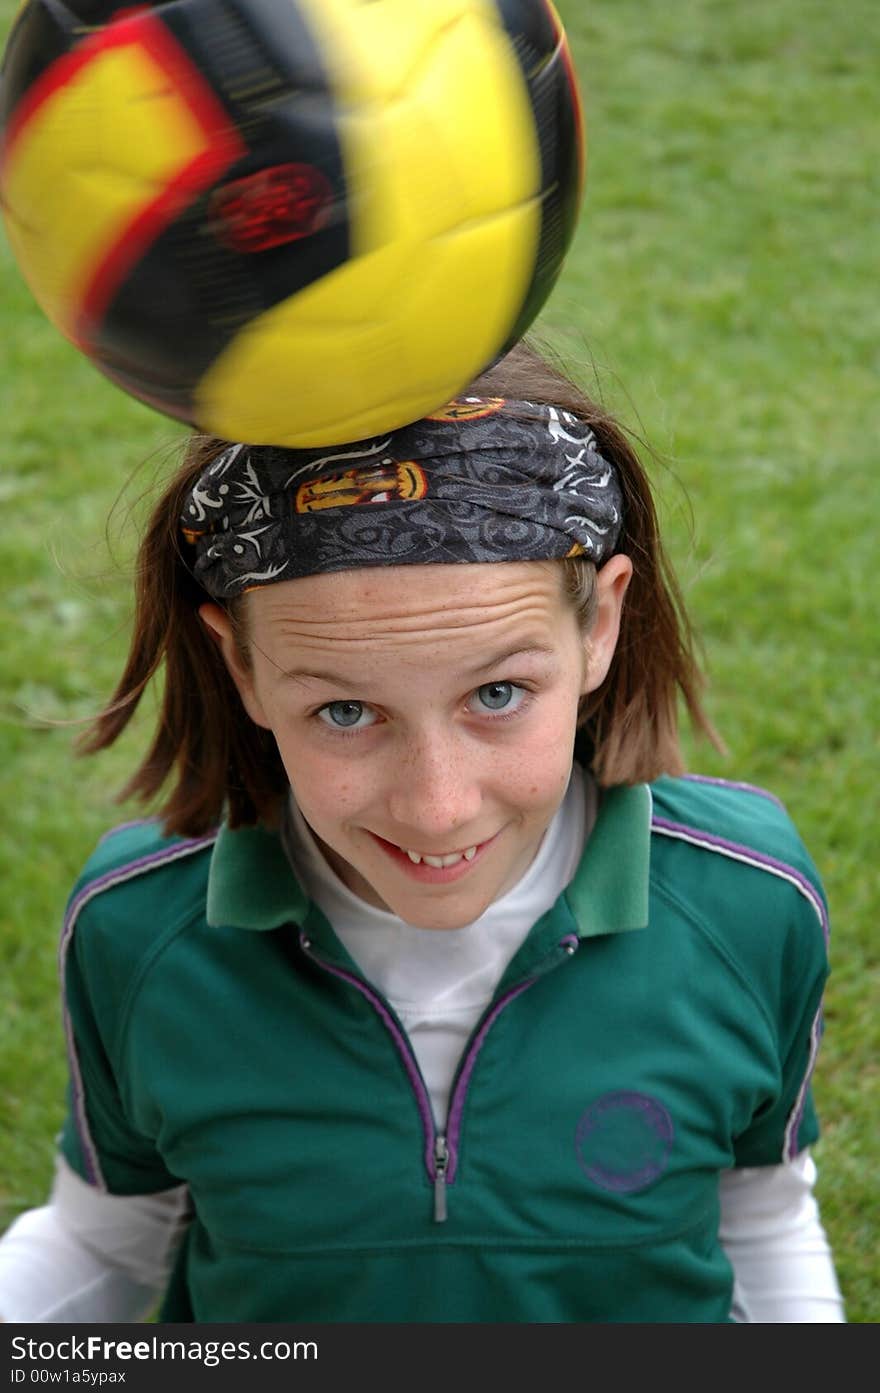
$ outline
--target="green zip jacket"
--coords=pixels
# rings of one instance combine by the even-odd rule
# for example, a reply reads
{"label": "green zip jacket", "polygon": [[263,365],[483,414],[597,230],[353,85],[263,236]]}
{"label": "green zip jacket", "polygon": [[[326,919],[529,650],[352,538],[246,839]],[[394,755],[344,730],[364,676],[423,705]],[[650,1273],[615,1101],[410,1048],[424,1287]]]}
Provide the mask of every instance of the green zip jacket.
{"label": "green zip jacket", "polygon": [[160,1316],[167,1322],[727,1322],[733,1275],[718,1238],[718,1176],[727,1167],[773,1165],[792,1157],[818,1135],[808,1087],[819,1039],[821,994],[827,973],[825,900],[815,871],[784,809],[762,790],[688,777],[607,791],[575,877],[516,952],[460,1060],[445,1125],[435,1129],[426,1089],[402,1025],[300,889],[274,832],[258,826],[190,840],[164,838],[154,823],[127,825],[105,838],[85,868],[68,907],[61,949],[71,1066],[70,1109],[61,1144],[66,1158],[85,1180],[114,1193],[147,1193],[187,1182],[194,1212]]}

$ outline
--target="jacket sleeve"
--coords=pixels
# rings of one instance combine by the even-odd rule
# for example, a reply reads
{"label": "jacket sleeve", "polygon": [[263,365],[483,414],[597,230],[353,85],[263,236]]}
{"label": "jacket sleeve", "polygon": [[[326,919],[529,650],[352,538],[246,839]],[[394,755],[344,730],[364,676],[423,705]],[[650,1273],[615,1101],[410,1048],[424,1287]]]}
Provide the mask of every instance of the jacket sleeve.
{"label": "jacket sleeve", "polygon": [[168,1171],[153,1141],[136,1128],[127,1114],[120,1082],[115,1073],[112,1055],[119,1015],[127,993],[126,974],[132,973],[116,953],[108,952],[108,935],[103,933],[99,915],[88,904],[81,912],[67,915],[61,951],[62,996],[69,1063],[68,1109],[60,1140],[60,1152],[73,1171],[94,1188],[114,1194],[147,1194],[178,1186],[181,1180]]}
{"label": "jacket sleeve", "polygon": [[773,896],[769,923],[764,930],[763,998],[768,1019],[773,1022],[777,1060],[777,1085],[773,1095],[756,1110],[747,1127],[735,1138],[734,1153],[736,1167],[757,1167],[790,1162],[818,1138],[819,1129],[810,1086],[823,1028],[822,1000],[829,969],[827,950],[828,922],[826,901],[819,878],[804,852],[802,863],[784,867],[791,877],[786,885],[784,876],[774,876],[777,894]]}

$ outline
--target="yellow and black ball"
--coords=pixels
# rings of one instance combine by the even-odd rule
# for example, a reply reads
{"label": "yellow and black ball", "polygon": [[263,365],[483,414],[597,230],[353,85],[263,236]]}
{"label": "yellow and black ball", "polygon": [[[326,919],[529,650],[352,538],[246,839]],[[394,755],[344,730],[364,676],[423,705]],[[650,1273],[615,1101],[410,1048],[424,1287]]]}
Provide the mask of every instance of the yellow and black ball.
{"label": "yellow and black ball", "polygon": [[0,196],[13,255],[48,318],[117,385],[172,417],[229,438],[299,447],[359,439],[411,421],[449,399],[524,333],[552,289],[575,229],[583,183],[584,149],[578,95],[566,39],[551,0],[167,0],[125,7],[95,0],[26,0],[9,37],[0,78]]}

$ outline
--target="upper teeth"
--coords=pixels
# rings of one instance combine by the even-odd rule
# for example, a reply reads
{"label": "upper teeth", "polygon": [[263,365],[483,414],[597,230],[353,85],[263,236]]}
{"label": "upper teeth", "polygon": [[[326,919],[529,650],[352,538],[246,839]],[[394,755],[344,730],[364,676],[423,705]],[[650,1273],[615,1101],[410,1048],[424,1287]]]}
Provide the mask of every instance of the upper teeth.
{"label": "upper teeth", "polygon": [[437,868],[443,868],[451,866],[459,862],[462,858],[468,861],[472,860],[476,853],[476,846],[472,846],[464,851],[443,856],[434,856],[418,853],[408,849],[406,854],[414,864],[419,864],[423,861],[430,866]]}

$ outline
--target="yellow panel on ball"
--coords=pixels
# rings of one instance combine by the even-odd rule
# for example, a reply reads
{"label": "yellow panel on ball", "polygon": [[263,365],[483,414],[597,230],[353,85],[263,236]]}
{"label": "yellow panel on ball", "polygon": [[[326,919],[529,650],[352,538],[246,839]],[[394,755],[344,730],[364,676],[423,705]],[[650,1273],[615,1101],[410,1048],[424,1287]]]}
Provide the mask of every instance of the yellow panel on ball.
{"label": "yellow panel on ball", "polygon": [[[497,22],[491,0],[431,0],[430,5],[419,4],[418,23],[413,22],[413,0],[383,0],[379,3],[366,3],[362,0],[304,0],[303,9],[308,21],[321,36],[326,51],[333,53],[334,78],[353,104],[383,106],[404,94],[408,84],[434,46],[450,29],[477,10]],[[367,55],[382,55],[377,61],[369,61]]]}
{"label": "yellow panel on ball", "polygon": [[[77,66],[69,80],[47,90],[19,138],[11,142],[3,179],[10,246],[43,311],[71,337],[76,338],[76,317],[85,291],[109,251],[118,244],[125,232],[188,165],[208,149],[208,141],[187,106],[148,53],[133,44],[96,52],[92,59]],[[96,113],[116,112],[115,121],[95,120]],[[26,222],[14,216],[20,206],[30,210]],[[139,149],[137,166],[132,165],[128,151]]]}

